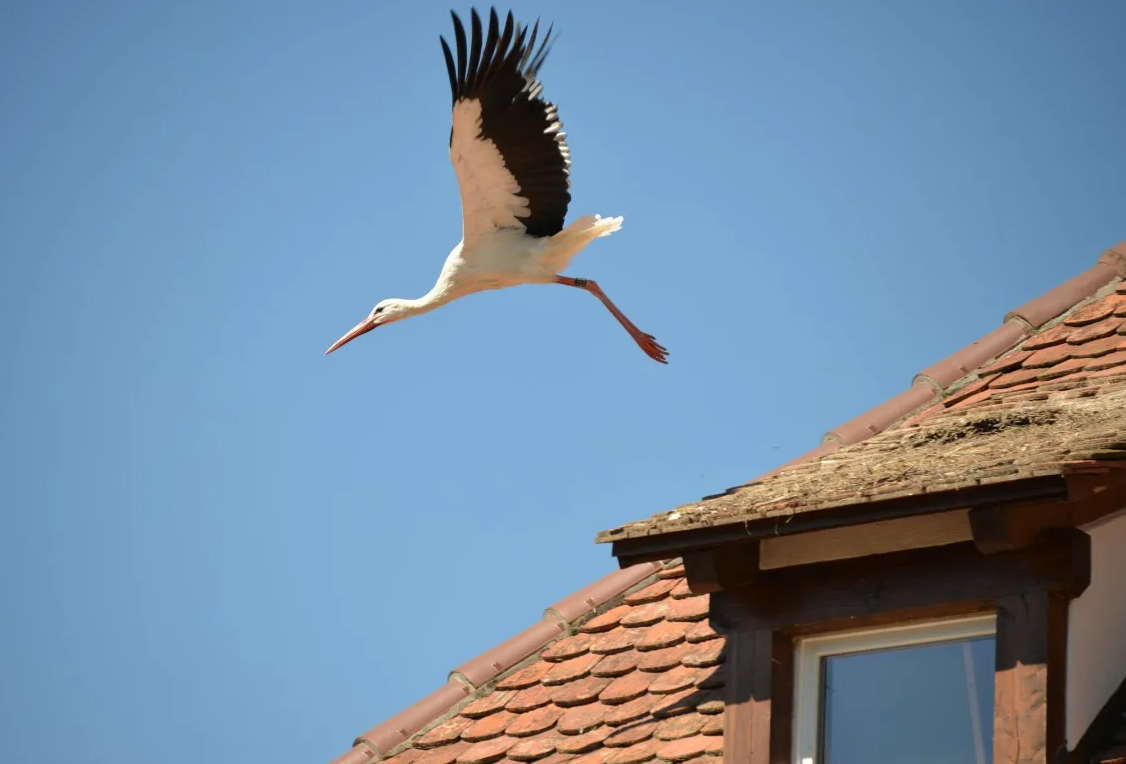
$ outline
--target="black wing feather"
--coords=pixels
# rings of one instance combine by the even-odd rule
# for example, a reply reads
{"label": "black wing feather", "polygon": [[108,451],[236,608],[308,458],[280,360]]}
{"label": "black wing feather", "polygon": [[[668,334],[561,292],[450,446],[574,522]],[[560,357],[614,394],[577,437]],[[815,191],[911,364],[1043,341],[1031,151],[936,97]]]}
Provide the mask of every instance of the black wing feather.
{"label": "black wing feather", "polygon": [[542,85],[537,77],[548,53],[553,27],[549,27],[537,48],[539,21],[530,29],[514,21],[513,14],[509,12],[502,32],[498,32],[499,20],[495,8],[490,10],[487,34],[475,9],[471,11],[471,38],[468,45],[464,28],[456,13],[452,12],[457,55],[456,66],[448,44],[441,40],[450,79],[453,104],[474,99],[481,103],[480,138],[492,142],[502,155],[506,168],[515,178],[530,210],[527,216],[518,218],[530,236],[550,236],[562,230],[570,198],[570,157],[555,105],[542,98]]}

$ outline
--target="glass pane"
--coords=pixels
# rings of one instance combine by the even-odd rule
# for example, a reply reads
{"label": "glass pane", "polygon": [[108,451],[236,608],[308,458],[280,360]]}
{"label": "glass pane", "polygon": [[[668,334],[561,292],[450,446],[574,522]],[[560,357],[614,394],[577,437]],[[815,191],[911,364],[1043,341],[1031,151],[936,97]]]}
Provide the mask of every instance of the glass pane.
{"label": "glass pane", "polygon": [[902,764],[905,760],[918,764],[990,764],[992,758],[994,637],[981,638],[827,657],[824,662],[822,759],[827,764]]}

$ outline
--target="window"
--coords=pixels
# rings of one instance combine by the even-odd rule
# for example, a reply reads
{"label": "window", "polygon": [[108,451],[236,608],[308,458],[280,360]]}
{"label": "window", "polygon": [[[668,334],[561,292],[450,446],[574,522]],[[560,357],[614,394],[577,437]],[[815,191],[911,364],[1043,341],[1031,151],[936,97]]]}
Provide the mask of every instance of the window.
{"label": "window", "polygon": [[923,764],[991,764],[992,758],[995,633],[995,615],[923,623],[887,629],[848,632],[802,639],[796,646],[795,723],[794,738],[795,764],[900,764],[906,760]]}

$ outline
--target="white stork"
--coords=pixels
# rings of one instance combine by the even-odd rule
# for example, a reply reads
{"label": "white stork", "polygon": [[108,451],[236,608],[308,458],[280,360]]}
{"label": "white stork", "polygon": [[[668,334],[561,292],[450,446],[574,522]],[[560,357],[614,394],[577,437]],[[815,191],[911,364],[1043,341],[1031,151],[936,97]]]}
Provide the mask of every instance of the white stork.
{"label": "white stork", "polygon": [[583,216],[564,229],[564,221],[570,199],[570,154],[555,105],[542,98],[538,74],[549,50],[551,27],[537,49],[538,20],[530,33],[509,14],[502,30],[495,9],[491,10],[486,36],[476,10],[471,12],[471,37],[468,51],[465,31],[457,14],[452,12],[457,54],[456,65],[448,43],[440,37],[453,96],[450,156],[457,176],[463,211],[463,239],[450,253],[433,288],[419,299],[385,299],[361,322],[328,348],[326,355],[374,328],[433,310],[453,300],[472,293],[524,284],[557,284],[584,289],[599,299],[649,357],[666,364],[667,351],[651,336],[640,331],[591,279],[560,276],[575,256],[593,240],[621,229],[622,217]]}

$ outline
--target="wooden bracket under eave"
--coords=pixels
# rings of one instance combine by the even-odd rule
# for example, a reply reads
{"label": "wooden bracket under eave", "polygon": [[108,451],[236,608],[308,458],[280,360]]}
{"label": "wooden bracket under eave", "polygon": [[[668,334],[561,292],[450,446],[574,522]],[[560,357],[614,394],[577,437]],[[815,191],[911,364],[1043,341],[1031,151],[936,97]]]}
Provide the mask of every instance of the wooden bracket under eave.
{"label": "wooden bracket under eave", "polygon": [[730,544],[684,555],[685,574],[689,589],[695,594],[707,594],[752,583],[760,573],[760,542],[753,541],[740,544]]}
{"label": "wooden bracket under eave", "polygon": [[975,545],[982,554],[993,554],[1027,548],[1042,543],[1046,533],[1054,529],[1083,526],[1126,508],[1126,470],[1108,469],[1100,472],[1091,471],[1066,475],[1068,494],[1065,500],[1060,501],[1010,505],[985,505],[972,508],[968,514]]}

